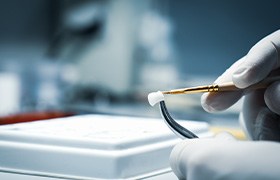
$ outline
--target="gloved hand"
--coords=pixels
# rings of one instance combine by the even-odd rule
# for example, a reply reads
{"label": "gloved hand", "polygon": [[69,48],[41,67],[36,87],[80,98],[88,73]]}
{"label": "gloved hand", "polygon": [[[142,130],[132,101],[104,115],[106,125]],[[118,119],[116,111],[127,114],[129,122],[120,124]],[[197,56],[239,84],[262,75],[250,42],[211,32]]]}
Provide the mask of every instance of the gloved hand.
{"label": "gloved hand", "polygon": [[[214,179],[280,179],[280,154],[280,144],[272,141],[233,141],[213,138],[215,139],[187,139],[175,146],[170,157],[170,162],[172,169],[179,179],[195,180]],[[242,111],[240,114],[240,121],[250,138],[257,140],[271,140],[280,141],[280,82],[278,81],[271,84],[268,88],[261,90],[256,90],[245,94]],[[236,62],[215,81],[216,84],[232,81],[238,88],[245,88],[264,79],[269,75],[280,75],[280,31],[276,31],[263,39],[253,46],[246,56]],[[244,95],[244,91],[236,92],[204,93],[201,99],[201,103],[204,109],[209,112],[221,111],[228,108],[236,102]]]}
{"label": "gloved hand", "polygon": [[280,144],[275,142],[269,141],[233,141],[211,138],[213,139],[187,139],[176,145],[172,151],[170,158],[170,164],[173,171],[179,179],[196,180],[215,180],[220,179],[233,180],[248,179],[261,180],[280,179],[280,153]]}
{"label": "gloved hand", "polygon": [[[263,90],[258,90],[250,92],[245,95],[242,111],[239,116],[240,122],[249,138],[256,140],[271,140],[280,141],[280,81],[276,81],[267,88]],[[280,29],[264,38],[251,48],[247,55],[236,62],[215,81],[216,84],[233,81],[236,86],[240,88],[245,88],[251,85],[259,82],[264,79],[269,75],[280,75]],[[227,109],[229,107],[239,100],[244,95],[244,91],[238,92],[207,93],[202,95],[201,102],[204,109],[209,112],[213,112]]]}

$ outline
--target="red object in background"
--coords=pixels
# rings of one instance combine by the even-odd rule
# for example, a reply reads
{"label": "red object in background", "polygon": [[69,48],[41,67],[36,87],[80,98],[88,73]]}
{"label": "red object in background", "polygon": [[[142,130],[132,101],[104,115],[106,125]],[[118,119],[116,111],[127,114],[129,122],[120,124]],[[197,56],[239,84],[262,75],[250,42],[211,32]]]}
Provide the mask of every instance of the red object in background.
{"label": "red object in background", "polygon": [[39,120],[45,120],[55,118],[65,117],[70,116],[75,114],[73,113],[69,113],[58,111],[43,111],[41,112],[30,112],[17,114],[5,116],[0,117],[0,125],[8,124],[12,124],[17,123],[34,121]]}

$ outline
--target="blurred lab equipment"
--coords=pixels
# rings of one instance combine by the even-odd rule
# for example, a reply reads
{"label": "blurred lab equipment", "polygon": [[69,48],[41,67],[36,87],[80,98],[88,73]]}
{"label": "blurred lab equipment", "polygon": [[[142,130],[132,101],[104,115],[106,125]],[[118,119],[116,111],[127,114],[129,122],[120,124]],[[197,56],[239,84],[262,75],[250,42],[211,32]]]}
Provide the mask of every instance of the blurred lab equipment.
{"label": "blurred lab equipment", "polygon": [[20,79],[16,74],[5,72],[0,72],[0,98],[2,103],[0,103],[0,116],[3,116],[11,113],[15,113],[19,112],[20,108],[20,94],[21,88]]}
{"label": "blurred lab equipment", "polygon": [[[100,87],[121,96],[129,92],[133,81],[133,51],[135,44],[135,38],[137,27],[130,25],[137,23],[140,10],[143,3],[135,1],[122,1],[117,2],[113,1],[100,2],[96,1],[88,1],[69,8],[66,7],[62,17],[63,30],[63,33],[72,32],[71,39],[66,40],[60,50],[60,54],[59,59],[65,63],[72,62],[76,67],[80,77],[79,82],[80,86],[91,86]],[[91,30],[91,34],[88,33],[90,28]]]}
{"label": "blurred lab equipment", "polygon": [[[163,88],[174,86],[176,81],[178,83],[178,70],[176,67],[177,59],[175,46],[173,40],[174,26],[171,21],[170,17],[165,16],[159,12],[148,9],[143,15],[140,26],[139,35],[139,46],[135,53],[139,56],[135,59],[139,61],[140,68],[138,78],[139,83],[138,88],[145,87],[146,89]],[[136,59],[138,58],[141,60]]]}
{"label": "blurred lab equipment", "polygon": [[[37,97],[48,96],[55,101],[61,101],[67,105],[73,105],[77,102],[87,101],[90,107],[95,100],[100,102],[104,108],[113,101],[140,103],[146,102],[146,94],[158,88],[177,87],[182,84],[186,86],[198,85],[198,83],[211,83],[215,75],[237,58],[241,51],[245,51],[258,37],[274,28],[277,15],[272,15],[270,10],[276,7],[275,3],[256,2],[253,9],[260,13],[253,15],[249,11],[251,3],[246,2],[239,8],[240,1],[222,2],[207,2],[202,6],[197,2],[172,2],[168,0],[160,1],[156,0],[132,1],[124,0],[116,1],[71,1],[41,1],[29,0],[25,4],[18,0],[2,2],[0,9],[1,15],[0,21],[3,27],[0,31],[1,41],[0,45],[1,61],[17,61],[23,69],[30,68],[19,74],[20,79],[24,79],[21,95],[29,109],[37,105]],[[200,97],[175,99],[184,105],[182,109],[174,103],[172,109],[182,111],[192,110],[186,113],[198,119],[203,110],[197,100]],[[50,79],[45,83],[38,83],[34,81],[41,81],[36,71],[41,66],[52,66],[59,69],[55,81],[61,77],[60,82],[50,83]],[[265,21],[254,20],[261,16]],[[40,105],[47,106],[45,99]],[[239,9],[240,13],[236,14],[235,7]],[[50,107],[59,102],[51,103],[49,99]],[[216,68],[209,68],[209,63]],[[34,87],[38,86],[48,89]],[[109,106],[105,111],[110,110]],[[209,17],[206,22],[205,17]]]}

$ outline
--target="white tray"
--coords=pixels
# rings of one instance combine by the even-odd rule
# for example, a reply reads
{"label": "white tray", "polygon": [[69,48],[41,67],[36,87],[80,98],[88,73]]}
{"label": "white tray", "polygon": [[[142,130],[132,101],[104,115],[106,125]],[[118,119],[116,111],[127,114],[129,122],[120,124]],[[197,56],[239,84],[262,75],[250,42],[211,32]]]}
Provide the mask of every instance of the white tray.
{"label": "white tray", "polygon": [[[169,170],[169,155],[174,145],[180,141],[168,128],[165,124],[162,119],[154,119],[118,116],[98,115],[83,115],[63,118],[10,125],[0,126],[0,171],[52,177],[56,177],[78,179],[124,179],[145,177],[152,174],[161,173]],[[208,123],[189,121],[179,121],[182,125],[187,127],[199,136],[209,136]]]}

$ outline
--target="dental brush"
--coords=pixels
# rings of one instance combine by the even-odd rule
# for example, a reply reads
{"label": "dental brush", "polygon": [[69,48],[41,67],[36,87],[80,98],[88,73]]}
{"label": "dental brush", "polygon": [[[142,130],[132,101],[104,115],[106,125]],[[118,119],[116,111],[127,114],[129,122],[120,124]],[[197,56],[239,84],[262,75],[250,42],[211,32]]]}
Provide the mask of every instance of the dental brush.
{"label": "dental brush", "polygon": [[161,91],[163,95],[164,94],[190,94],[194,93],[213,92],[217,92],[236,91],[242,90],[245,92],[252,90],[265,88],[273,82],[278,81],[280,80],[280,76],[277,76],[273,77],[269,77],[260,82],[243,89],[241,89],[235,86],[233,82],[229,82],[218,84],[207,85],[199,86],[194,87],[177,89],[166,91]]}
{"label": "dental brush", "polygon": [[158,103],[160,103],[160,105],[159,105],[162,117],[165,119],[165,122],[170,129],[178,136],[183,139],[186,138],[197,138],[199,137],[192,132],[179,124],[172,118],[167,109],[164,100],[164,94],[189,94],[193,93],[210,92],[222,92],[244,90],[245,92],[256,89],[260,89],[265,88],[273,82],[278,81],[280,80],[280,77],[270,77],[258,83],[250,86],[246,88],[242,89],[236,87],[233,82],[224,83],[220,84],[216,84],[200,86],[192,87],[188,88],[176,89],[168,91],[163,91],[153,92],[148,95],[148,100],[151,106],[153,106]]}

